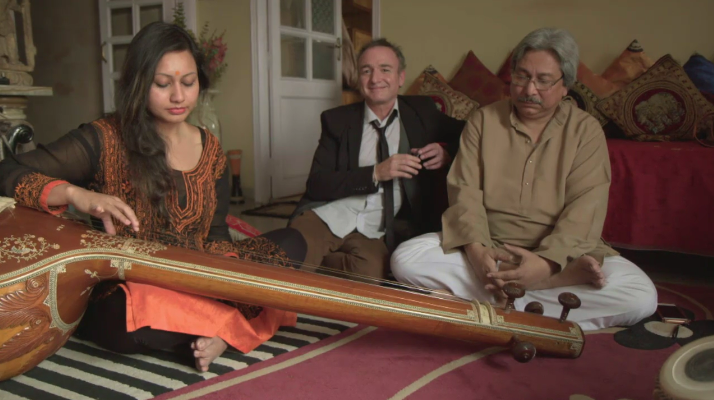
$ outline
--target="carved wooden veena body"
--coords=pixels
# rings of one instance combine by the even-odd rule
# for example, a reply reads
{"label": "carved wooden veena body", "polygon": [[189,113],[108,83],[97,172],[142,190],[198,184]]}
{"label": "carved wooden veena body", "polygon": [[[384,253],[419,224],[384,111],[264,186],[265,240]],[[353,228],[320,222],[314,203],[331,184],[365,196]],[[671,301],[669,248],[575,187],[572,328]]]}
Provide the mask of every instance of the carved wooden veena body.
{"label": "carved wooden veena body", "polygon": [[23,207],[0,211],[0,381],[28,371],[61,348],[76,328],[86,308],[91,288],[100,281],[117,279],[150,284],[180,291],[399,330],[507,347],[517,343],[532,342],[539,354],[574,358],[580,356],[584,343],[584,336],[578,324],[535,314],[497,308],[489,304],[451,299],[296,270],[266,265],[128,238],[106,235],[79,223]]}

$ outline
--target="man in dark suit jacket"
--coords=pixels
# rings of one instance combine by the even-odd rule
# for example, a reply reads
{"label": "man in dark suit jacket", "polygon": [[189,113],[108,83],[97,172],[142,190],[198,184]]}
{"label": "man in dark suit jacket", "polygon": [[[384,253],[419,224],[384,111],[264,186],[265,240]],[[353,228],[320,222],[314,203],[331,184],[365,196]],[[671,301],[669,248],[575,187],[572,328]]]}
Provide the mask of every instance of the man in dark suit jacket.
{"label": "man in dark suit jacket", "polygon": [[[360,89],[365,101],[328,110],[321,114],[322,133],[314,158],[305,193],[291,219],[290,226],[302,233],[308,244],[307,265],[320,265],[334,269],[381,278],[387,277],[390,253],[399,242],[423,233],[439,231],[441,227],[441,215],[448,205],[445,181],[447,169],[456,152],[464,123],[439,112],[431,98],[424,96],[399,96],[398,92],[405,79],[405,61],[400,49],[385,39],[378,39],[363,47],[358,58]],[[392,206],[397,218],[391,221],[386,211]]]}

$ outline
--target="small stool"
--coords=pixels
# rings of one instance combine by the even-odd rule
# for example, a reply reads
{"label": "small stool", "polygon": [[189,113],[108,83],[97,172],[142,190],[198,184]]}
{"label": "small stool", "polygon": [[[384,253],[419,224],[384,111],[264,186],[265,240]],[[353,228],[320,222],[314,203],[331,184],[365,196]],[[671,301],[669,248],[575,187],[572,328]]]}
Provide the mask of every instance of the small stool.
{"label": "small stool", "polygon": [[236,149],[238,150],[229,150],[227,153],[227,157],[230,163],[232,178],[232,185],[230,201],[233,204],[244,204],[245,202],[242,191],[241,184],[240,176],[241,166],[242,150]]}

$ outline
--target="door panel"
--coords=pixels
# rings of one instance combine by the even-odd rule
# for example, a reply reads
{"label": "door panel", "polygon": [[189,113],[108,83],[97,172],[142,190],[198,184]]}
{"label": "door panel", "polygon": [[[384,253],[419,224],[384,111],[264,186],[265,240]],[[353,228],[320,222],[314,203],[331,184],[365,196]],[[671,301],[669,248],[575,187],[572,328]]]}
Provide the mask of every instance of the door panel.
{"label": "door panel", "polygon": [[271,198],[277,198],[303,193],[311,164],[320,134],[320,113],[341,103],[341,4],[341,0],[271,0],[268,5],[269,23],[269,47],[278,51],[270,51],[271,59],[270,87],[271,143]]}

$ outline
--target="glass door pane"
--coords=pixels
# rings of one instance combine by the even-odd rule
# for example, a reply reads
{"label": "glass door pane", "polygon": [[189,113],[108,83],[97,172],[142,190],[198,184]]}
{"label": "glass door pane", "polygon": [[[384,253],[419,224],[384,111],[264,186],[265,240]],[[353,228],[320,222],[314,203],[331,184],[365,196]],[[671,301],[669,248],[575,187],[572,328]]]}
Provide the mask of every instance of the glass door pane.
{"label": "glass door pane", "polygon": [[279,18],[280,22],[280,49],[281,53],[280,64],[282,77],[324,80],[333,80],[337,79],[336,62],[339,55],[336,51],[336,45],[338,33],[336,26],[337,21],[335,16],[339,9],[339,0],[280,0]]}
{"label": "glass door pane", "polygon": [[140,6],[140,29],[153,22],[162,21],[163,11],[163,6],[161,4],[150,6]]}
{"label": "glass door pane", "polygon": [[113,71],[120,71],[126,57],[129,45],[127,44],[119,45],[121,44],[116,44],[112,46]]}
{"label": "glass door pane", "polygon": [[128,7],[129,8],[116,8],[110,10],[111,36],[118,36],[133,35],[132,8]]}
{"label": "glass door pane", "polygon": [[322,79],[331,80],[335,79],[335,64],[334,60],[335,54],[335,47],[333,43],[326,42],[318,40],[313,40],[313,58],[312,56],[313,64],[313,79]]}
{"label": "glass door pane", "polygon": [[311,5],[312,19],[312,31],[330,34],[335,34],[335,9],[333,0],[312,0]]}
{"label": "glass door pane", "polygon": [[299,29],[306,29],[305,12],[306,5],[305,0],[281,0],[280,5],[280,20],[282,26],[298,28]]}
{"label": "glass door pane", "polygon": [[306,39],[285,34],[281,34],[281,68],[283,77],[288,77],[307,78],[306,57]]}

